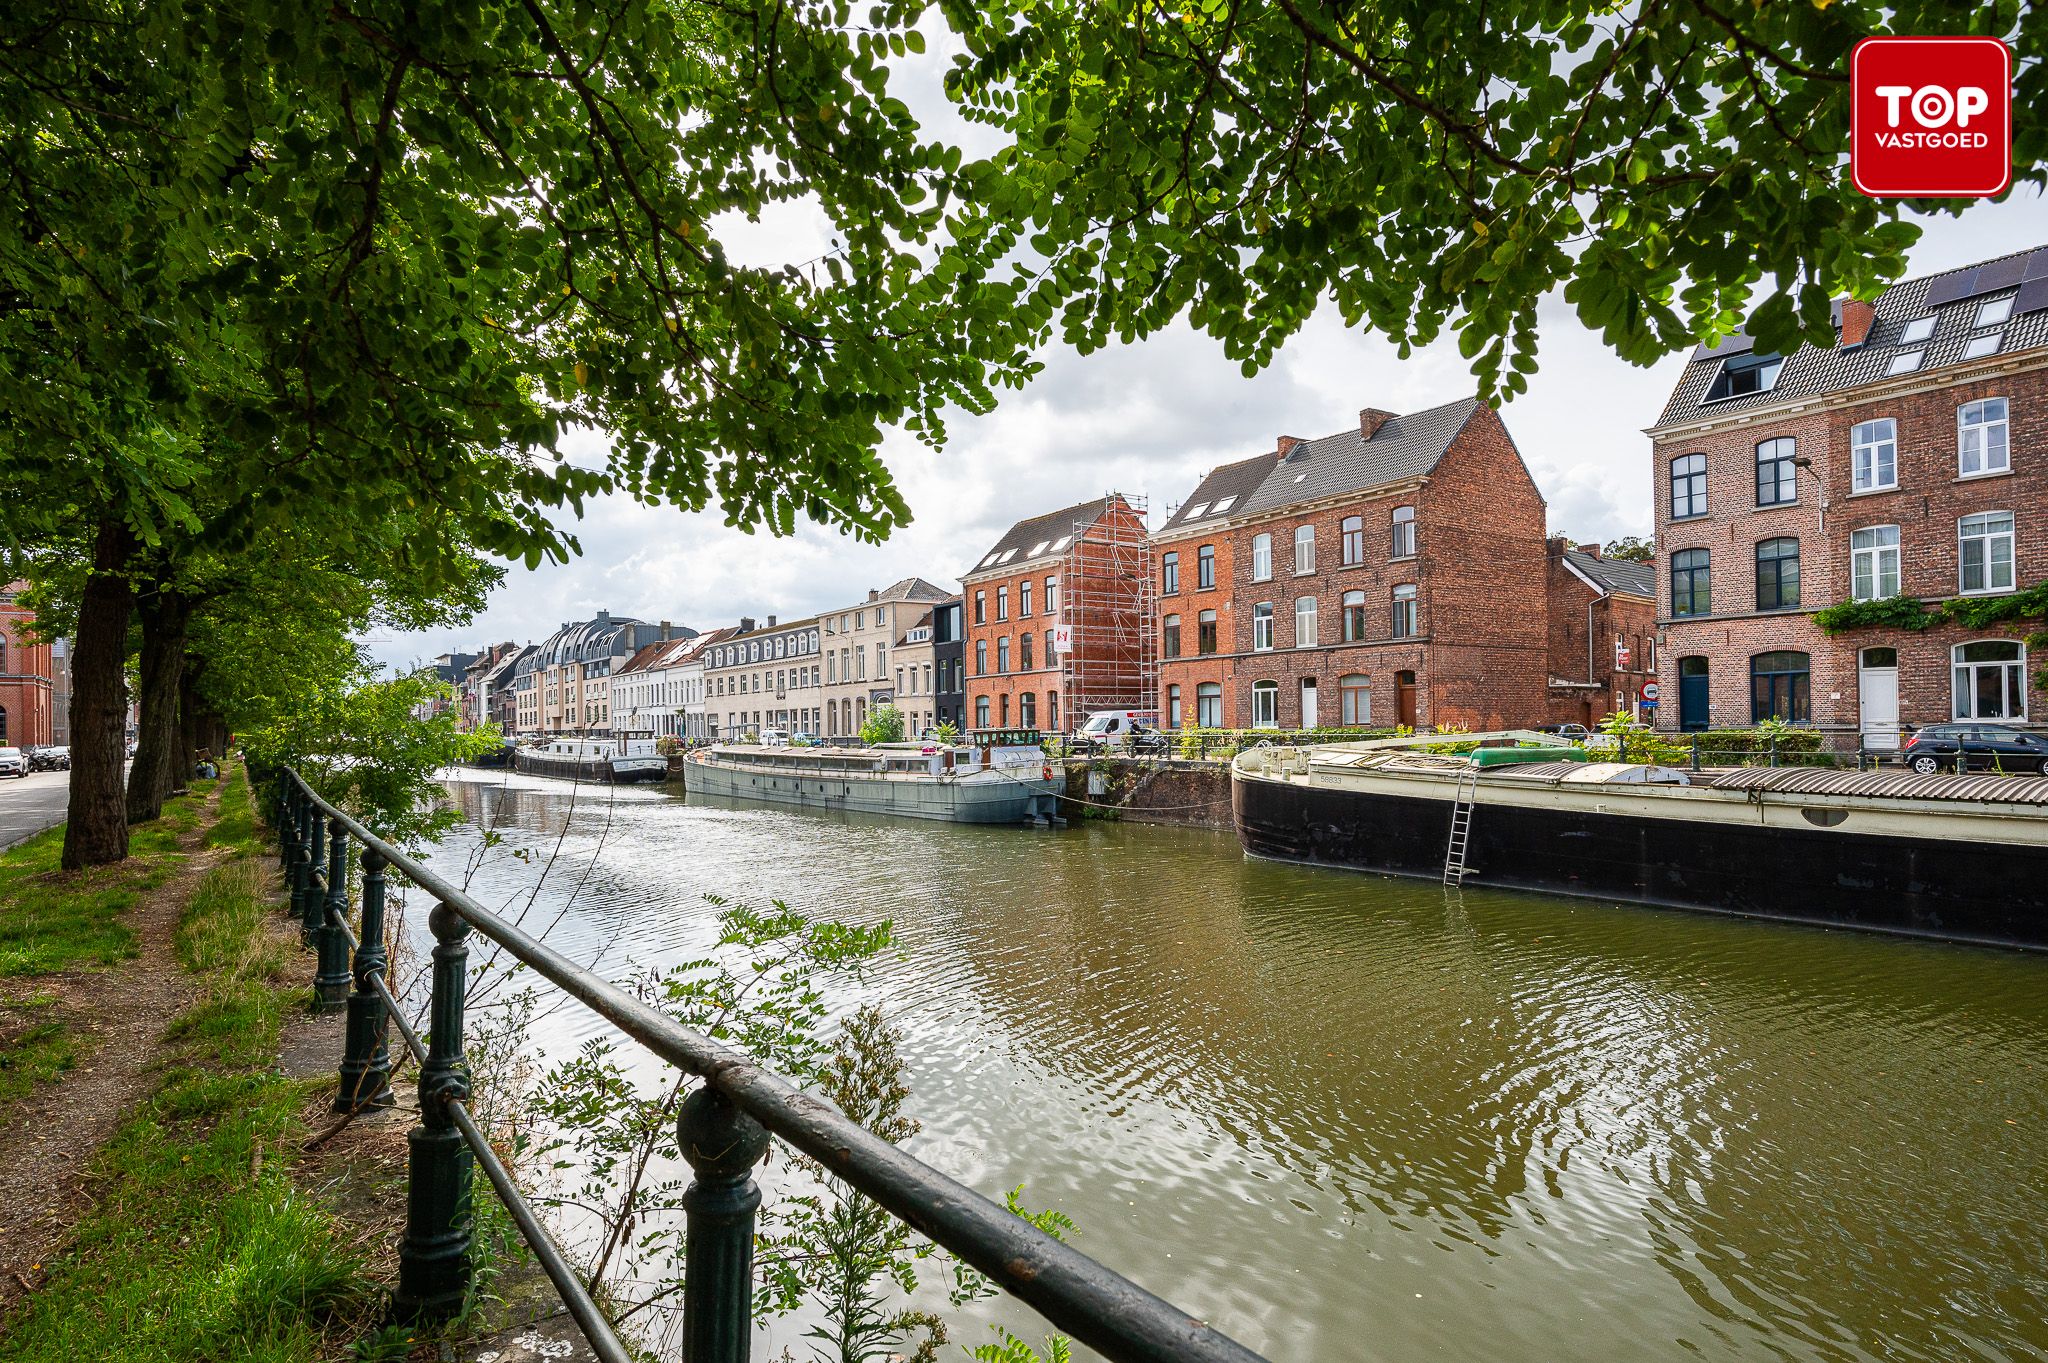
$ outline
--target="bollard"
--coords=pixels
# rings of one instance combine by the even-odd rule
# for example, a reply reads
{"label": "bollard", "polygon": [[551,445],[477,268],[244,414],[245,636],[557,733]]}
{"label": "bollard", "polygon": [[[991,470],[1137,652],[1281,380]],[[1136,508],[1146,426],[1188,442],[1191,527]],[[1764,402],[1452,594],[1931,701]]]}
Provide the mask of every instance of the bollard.
{"label": "bollard", "polygon": [[308,798],[309,849],[308,854],[307,893],[299,903],[302,943],[309,947],[316,945],[324,911],[326,867],[326,824]]}
{"label": "bollard", "polygon": [[326,891],[320,925],[317,931],[318,965],[314,988],[314,1008],[316,1012],[327,1012],[343,1007],[348,997],[351,981],[346,932],[348,870],[347,865],[348,831],[338,815],[329,824],[329,854]]}
{"label": "bollard", "polygon": [[755,1213],[763,1199],[751,1171],[767,1152],[769,1141],[767,1130],[707,1083],[687,1097],[676,1121],[679,1145],[695,1176],[682,1197],[686,1216],[683,1360],[687,1363],[747,1363],[752,1324],[752,1274]]}
{"label": "bollard", "polygon": [[435,938],[428,1056],[421,1066],[418,1084],[421,1121],[409,1132],[407,1222],[400,1249],[399,1278],[393,1309],[403,1320],[447,1319],[462,1311],[470,1281],[470,1249],[472,1156],[447,1106],[468,1096],[462,1045],[468,926],[447,904],[436,904],[428,921]]}
{"label": "bollard", "polygon": [[387,1046],[388,1020],[382,998],[377,993],[372,980],[385,972],[387,963],[384,942],[385,859],[372,848],[362,854],[363,879],[361,931],[353,963],[354,992],[348,998],[344,1056],[340,1069],[340,1088],[333,1108],[342,1112],[395,1106],[396,1100],[390,1085],[391,1065]]}

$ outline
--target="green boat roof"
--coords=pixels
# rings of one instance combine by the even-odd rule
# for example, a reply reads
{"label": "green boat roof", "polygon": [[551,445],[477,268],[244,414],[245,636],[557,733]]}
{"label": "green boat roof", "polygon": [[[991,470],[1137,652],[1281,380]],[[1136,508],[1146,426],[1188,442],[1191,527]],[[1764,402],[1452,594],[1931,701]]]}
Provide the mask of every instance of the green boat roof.
{"label": "green boat roof", "polygon": [[1481,747],[1469,754],[1473,764],[1481,768],[1553,761],[1584,762],[1588,760],[1584,750],[1574,745],[1535,747]]}

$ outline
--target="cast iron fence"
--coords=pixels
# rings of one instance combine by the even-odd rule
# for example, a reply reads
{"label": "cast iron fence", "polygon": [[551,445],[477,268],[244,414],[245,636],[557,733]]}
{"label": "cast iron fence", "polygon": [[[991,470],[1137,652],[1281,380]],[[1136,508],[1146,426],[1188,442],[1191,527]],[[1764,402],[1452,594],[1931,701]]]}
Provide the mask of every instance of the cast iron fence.
{"label": "cast iron fence", "polygon": [[[1121,1363],[1264,1363],[1260,1356],[863,1128],[740,1052],[679,1024],[504,920],[319,796],[295,771],[280,774],[274,809],[292,910],[317,955],[315,1007],[348,1010],[335,1110],[345,1112],[395,1105],[387,1027],[395,1025],[418,1064],[419,1120],[408,1135],[407,1206],[394,1302],[397,1314],[415,1320],[447,1319],[460,1311],[469,1293],[472,1169],[480,1168],[603,1363],[632,1363],[630,1355],[469,1114],[463,1035],[469,932],[477,931],[654,1054],[704,1081],[684,1102],[677,1123],[678,1146],[695,1175],[685,1194],[683,1353],[684,1363],[747,1363],[752,1337],[754,1219],[762,1197],[751,1173],[775,1136],[815,1159],[914,1230],[958,1256],[1063,1332]],[[388,988],[384,903],[388,867],[437,900],[428,922],[434,941],[427,1035],[417,1035]],[[363,848],[360,933],[347,922],[350,839]]]}

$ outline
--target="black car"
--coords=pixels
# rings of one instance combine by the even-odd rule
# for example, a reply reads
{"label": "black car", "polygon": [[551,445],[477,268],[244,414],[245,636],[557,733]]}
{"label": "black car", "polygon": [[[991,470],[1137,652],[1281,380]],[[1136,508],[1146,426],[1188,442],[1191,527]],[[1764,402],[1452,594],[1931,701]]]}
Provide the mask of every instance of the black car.
{"label": "black car", "polygon": [[2048,736],[1994,723],[1958,722],[1926,726],[1908,735],[1900,753],[1901,761],[1920,774],[1963,769],[2040,773],[2048,772]]}

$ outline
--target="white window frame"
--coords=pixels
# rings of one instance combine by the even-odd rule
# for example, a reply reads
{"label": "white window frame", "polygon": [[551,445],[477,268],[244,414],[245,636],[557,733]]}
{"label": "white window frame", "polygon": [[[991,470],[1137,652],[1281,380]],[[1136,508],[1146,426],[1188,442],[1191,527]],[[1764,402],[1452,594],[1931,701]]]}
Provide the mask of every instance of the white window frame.
{"label": "white window frame", "polygon": [[[1962,595],[1998,595],[2014,591],[2016,582],[2016,516],[2008,511],[1992,511],[1971,514],[1958,519],[1958,585]],[[1973,588],[1969,584],[1969,546],[1979,544],[1979,564],[1983,579],[1982,585]],[[2003,528],[1996,528],[1993,523],[2003,517]],[[2003,581],[1998,580],[2003,567]],[[1981,523],[1973,528],[1971,522]]]}
{"label": "white window frame", "polygon": [[1415,584],[1395,584],[1391,590],[1391,638],[1411,638],[1420,636],[1419,619],[1419,594]]}
{"label": "white window frame", "polygon": [[1266,581],[1272,578],[1272,535],[1267,532],[1262,532],[1254,536],[1252,544],[1252,581]]}
{"label": "white window frame", "polygon": [[1312,574],[1315,570],[1315,529],[1312,523],[1296,527],[1294,534],[1294,572],[1298,575]]}
{"label": "white window frame", "polygon": [[1297,598],[1294,604],[1295,622],[1295,648],[1314,648],[1318,643],[1317,596],[1307,595]]}
{"label": "white window frame", "polygon": [[1261,680],[1253,683],[1251,690],[1251,727],[1255,729],[1275,729],[1279,727],[1277,714],[1279,689],[1277,681]]}
{"label": "white window frame", "polygon": [[[1900,528],[1895,525],[1861,527],[1852,532],[1852,598],[1858,600],[1879,600],[1898,595],[1902,586]],[[1870,583],[1867,592],[1862,584]],[[1890,589],[1886,590],[1887,577]]]}
{"label": "white window frame", "polygon": [[1252,618],[1252,651],[1269,651],[1273,650],[1274,622],[1274,605],[1271,601],[1254,604]]}
{"label": "white window frame", "polygon": [[1858,493],[1894,489],[1898,486],[1896,423],[1895,418],[1877,418],[1852,426],[1852,491]]}
{"label": "white window frame", "polygon": [[[1959,721],[2015,722],[2024,724],[2027,720],[2029,672],[2026,644],[2019,640],[1989,639],[1954,645],[1951,650],[1952,718]],[[2019,705],[2017,714],[1980,715],[1969,712],[1976,695],[1976,671],[1987,668],[2005,669],[2007,696],[2017,695]],[[1962,661],[1962,652],[1971,646],[1991,643],[2010,644],[2019,651],[2017,659],[1971,662]]]}
{"label": "white window frame", "polygon": [[2005,397],[1993,397],[1962,404],[1957,409],[1958,477],[1981,477],[2010,471],[2010,403]]}
{"label": "white window frame", "polygon": [[1414,557],[1417,553],[1417,530],[1414,506],[1400,506],[1393,509],[1390,520],[1390,559],[1401,559]]}
{"label": "white window frame", "polygon": [[[1371,692],[1369,675],[1361,673],[1342,674],[1338,680],[1340,710],[1339,723],[1347,727],[1365,727],[1371,724]],[[1348,685],[1354,677],[1362,679],[1364,684],[1360,686]],[[1355,703],[1362,701],[1362,706]]]}

